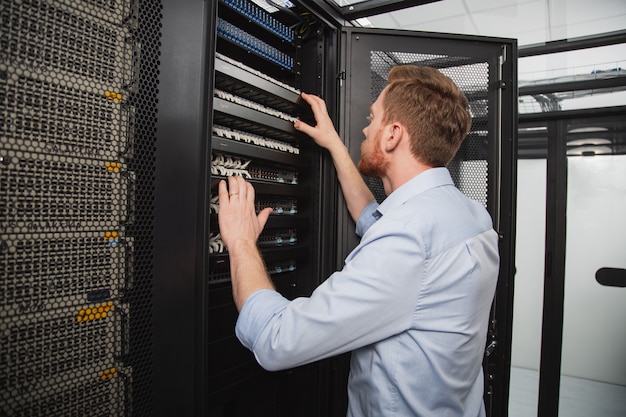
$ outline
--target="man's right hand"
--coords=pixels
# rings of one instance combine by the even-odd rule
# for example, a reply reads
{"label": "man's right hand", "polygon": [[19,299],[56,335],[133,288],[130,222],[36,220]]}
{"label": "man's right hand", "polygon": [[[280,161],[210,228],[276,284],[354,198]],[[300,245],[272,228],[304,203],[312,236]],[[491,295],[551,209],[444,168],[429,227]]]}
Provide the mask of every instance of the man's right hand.
{"label": "man's right hand", "polygon": [[294,128],[308,135],[320,146],[332,152],[337,146],[343,146],[343,142],[339,136],[328,113],[325,101],[319,97],[314,95],[302,92],[300,97],[310,105],[316,122],[316,126],[311,126],[304,122],[299,120],[294,123]]}
{"label": "man's right hand", "polygon": [[301,121],[296,121],[294,125],[295,129],[304,133],[311,137],[315,143],[329,151],[337,172],[337,176],[349,211],[352,218],[356,223],[364,208],[375,198],[365,183],[342,140],[335,129],[331,120],[324,100],[314,95],[302,93],[302,98],[311,106],[317,125],[313,127]]}

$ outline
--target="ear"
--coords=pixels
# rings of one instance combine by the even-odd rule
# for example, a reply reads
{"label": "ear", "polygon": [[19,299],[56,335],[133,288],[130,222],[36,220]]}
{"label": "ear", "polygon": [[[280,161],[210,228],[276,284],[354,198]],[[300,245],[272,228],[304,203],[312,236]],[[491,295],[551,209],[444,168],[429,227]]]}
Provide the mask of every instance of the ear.
{"label": "ear", "polygon": [[406,133],[406,132],[403,126],[397,123],[391,123],[385,127],[385,134],[382,141],[383,150],[387,152],[391,152],[396,149],[401,142],[403,137]]}

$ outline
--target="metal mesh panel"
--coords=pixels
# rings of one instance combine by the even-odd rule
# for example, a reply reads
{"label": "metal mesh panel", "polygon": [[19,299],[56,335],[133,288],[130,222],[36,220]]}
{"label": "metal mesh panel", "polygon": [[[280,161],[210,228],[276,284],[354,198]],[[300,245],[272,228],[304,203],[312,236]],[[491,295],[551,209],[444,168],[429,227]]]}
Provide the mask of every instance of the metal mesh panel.
{"label": "metal mesh panel", "polygon": [[82,308],[71,308],[20,315],[19,319],[12,317],[3,333],[3,343],[0,349],[5,367],[5,376],[0,383],[4,392],[10,392],[18,396],[51,387],[56,390],[57,383],[93,372],[95,376],[112,369],[117,370],[116,358],[124,352],[122,328],[122,321],[126,316],[121,305],[110,301]]}
{"label": "metal mesh panel", "polygon": [[50,155],[5,151],[0,169],[0,196],[2,200],[0,207],[3,213],[2,228],[4,232],[14,233],[87,230],[110,227],[121,228],[127,217],[128,207],[128,191],[125,165],[117,162],[104,162],[74,158],[56,157]]}
{"label": "metal mesh panel", "polygon": [[[469,197],[487,205],[487,176],[488,172],[487,151],[487,117],[488,106],[487,95],[489,79],[488,62],[477,62],[473,58],[402,52],[371,51],[371,86],[370,90],[372,103],[377,98],[387,84],[387,75],[392,66],[409,64],[434,67],[453,80],[468,99],[470,106],[470,112],[473,118],[472,128],[458,153],[448,166],[457,187]],[[369,186],[379,202],[386,197],[381,181],[376,179],[368,179]]]}
{"label": "metal mesh panel", "polygon": [[63,155],[77,155],[82,157],[104,159],[113,159],[130,151],[129,145],[132,140],[131,124],[133,109],[122,101],[128,94],[122,90],[117,92],[105,90],[105,95],[95,83],[87,82],[79,84],[63,85],[49,81],[46,75],[11,67],[0,72],[5,88],[1,93],[5,102],[18,104],[21,111],[2,113],[0,121],[1,134],[6,138],[6,147]]}
{"label": "metal mesh panel", "polygon": [[151,416],[151,310],[156,114],[161,3],[126,0],[24,0],[0,2],[0,416]]}
{"label": "metal mesh panel", "polygon": [[121,373],[117,375],[105,375],[89,378],[85,381],[78,379],[73,380],[72,383],[62,384],[56,389],[42,390],[33,395],[26,401],[16,401],[12,416],[18,417],[41,416],[81,416],[90,415],[95,410],[108,410],[112,412],[104,415],[123,415],[123,409],[120,409],[121,405],[116,398],[124,398],[130,395],[129,387],[130,375]]}
{"label": "metal mesh panel", "polygon": [[118,87],[130,85],[132,74],[132,65],[127,64],[133,60],[133,44],[126,43],[130,39],[128,27],[110,25],[98,18],[87,15],[73,7],[40,0],[25,0],[21,2],[4,2],[0,15],[4,24],[0,44],[5,55],[4,60],[7,64],[33,70],[67,80],[63,77],[84,77],[94,82],[104,83]]}
{"label": "metal mesh panel", "polygon": [[2,291],[0,317],[5,317],[16,314],[22,314],[69,306],[79,306],[119,297],[131,285],[129,281],[132,270],[132,240],[112,231],[102,232],[51,234],[23,234],[3,235],[4,253],[2,257],[5,264]]}

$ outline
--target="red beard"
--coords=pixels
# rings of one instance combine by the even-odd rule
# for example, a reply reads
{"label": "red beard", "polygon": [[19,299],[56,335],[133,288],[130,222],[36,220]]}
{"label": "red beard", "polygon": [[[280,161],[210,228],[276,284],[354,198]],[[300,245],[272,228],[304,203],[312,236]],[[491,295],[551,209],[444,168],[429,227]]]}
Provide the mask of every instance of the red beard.
{"label": "red beard", "polygon": [[363,142],[361,146],[361,159],[358,164],[357,167],[360,173],[365,176],[373,178],[382,178],[388,168],[389,162],[383,153],[380,148],[380,143],[382,135],[382,131],[379,131],[376,136],[374,146],[374,150],[368,154],[369,153],[363,151]]}

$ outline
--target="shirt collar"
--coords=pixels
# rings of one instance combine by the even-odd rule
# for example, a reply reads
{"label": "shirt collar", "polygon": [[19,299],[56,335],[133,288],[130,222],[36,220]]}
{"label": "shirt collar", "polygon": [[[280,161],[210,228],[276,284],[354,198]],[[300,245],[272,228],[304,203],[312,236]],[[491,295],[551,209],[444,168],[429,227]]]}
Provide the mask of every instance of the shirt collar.
{"label": "shirt collar", "polygon": [[392,208],[403,204],[411,198],[430,189],[445,185],[454,185],[448,169],[444,167],[431,168],[417,175],[398,188],[388,196],[379,206],[376,210],[382,215]]}

